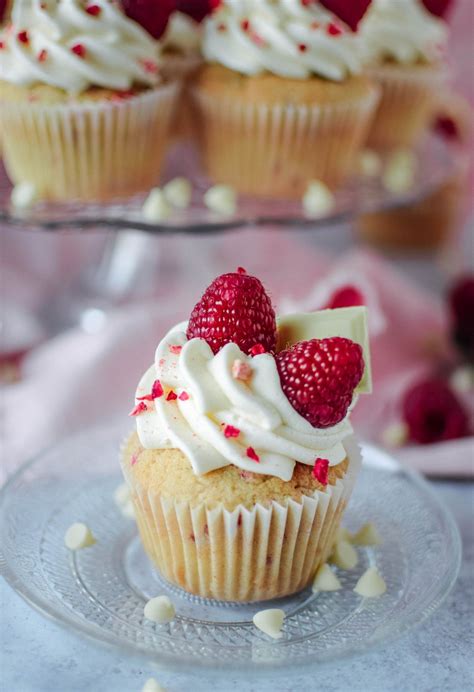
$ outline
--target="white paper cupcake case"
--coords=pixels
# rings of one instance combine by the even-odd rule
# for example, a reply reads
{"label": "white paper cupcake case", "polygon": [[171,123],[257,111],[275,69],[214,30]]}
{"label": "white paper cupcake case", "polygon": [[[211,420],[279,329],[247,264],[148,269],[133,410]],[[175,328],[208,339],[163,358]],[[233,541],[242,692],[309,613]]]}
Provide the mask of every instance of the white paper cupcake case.
{"label": "white paper cupcake case", "polygon": [[354,438],[349,438],[344,442],[349,460],[349,467],[343,479],[338,479],[334,486],[327,486],[325,492],[316,491],[313,497],[305,497],[301,503],[291,500],[284,506],[274,502],[268,508],[258,504],[250,510],[240,505],[231,512],[222,507],[209,509],[203,504],[191,506],[187,503],[178,503],[147,490],[136,483],[128,462],[122,458],[122,470],[131,491],[136,517],[144,548],[165,579],[197,596],[222,600],[248,602],[275,598],[296,592],[308,585],[319,565],[326,560],[332,548],[335,533],[351,494],[361,463],[360,450]]}
{"label": "white paper cupcake case", "polygon": [[34,184],[40,197],[48,199],[84,199],[91,200],[124,196],[148,189],[157,182],[163,155],[166,149],[166,139],[175,102],[180,87],[179,83],[172,83],[120,100],[78,101],[74,103],[49,105],[30,103],[1,102],[0,107],[0,130],[3,143],[3,155],[8,174],[14,183],[27,182]]}
{"label": "white paper cupcake case", "polygon": [[354,168],[354,159],[365,140],[378,99],[378,90],[374,87],[372,91],[361,99],[322,105],[254,104],[240,104],[234,99],[211,96],[199,90],[192,91],[199,115],[202,153],[208,173],[216,182],[234,185],[241,193],[272,197],[301,197],[310,179],[320,179],[332,186],[340,183]]}

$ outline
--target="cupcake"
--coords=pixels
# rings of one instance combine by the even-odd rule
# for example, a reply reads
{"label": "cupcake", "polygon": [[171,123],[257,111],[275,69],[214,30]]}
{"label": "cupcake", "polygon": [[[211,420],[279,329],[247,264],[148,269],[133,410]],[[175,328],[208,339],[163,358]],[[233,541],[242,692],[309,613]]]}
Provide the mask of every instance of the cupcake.
{"label": "cupcake", "polygon": [[339,184],[350,172],[355,156],[365,139],[377,98],[377,90],[366,76],[361,74],[358,37],[334,15],[317,3],[283,2],[224,1],[204,22],[203,51],[206,63],[197,74],[193,93],[199,116],[202,153],[208,173],[215,181],[235,186],[239,192],[268,197],[298,198],[304,193],[309,180],[317,178],[332,186]]}
{"label": "cupcake", "polygon": [[159,64],[159,43],[139,24],[124,14],[117,4],[106,0],[84,2],[80,0],[17,0],[13,7],[12,20],[0,34],[0,129],[4,147],[4,162],[12,183],[33,183],[40,198],[56,200],[98,200],[130,195],[156,184],[165,147],[167,131],[178,87],[161,79]]}
{"label": "cupcake", "polygon": [[[197,596],[230,601],[256,601],[288,595],[306,587],[331,551],[335,535],[359,472],[360,456],[348,417],[359,393],[370,390],[370,372],[364,307],[350,308],[282,318],[277,329],[274,310],[260,281],[241,270],[216,278],[195,307],[188,322],[173,327],[157,346],[155,361],[138,384],[135,401],[136,430],[124,443],[121,455],[122,470],[131,492],[138,526],[145,551],[165,580]],[[278,342],[286,347],[278,351]]]}
{"label": "cupcake", "polygon": [[443,54],[447,38],[447,23],[427,10],[421,0],[373,0],[359,28],[368,72],[381,89],[381,99],[368,137],[368,146],[376,148],[393,148],[413,145],[426,130],[432,118],[438,91],[442,86],[446,76],[443,60]]}

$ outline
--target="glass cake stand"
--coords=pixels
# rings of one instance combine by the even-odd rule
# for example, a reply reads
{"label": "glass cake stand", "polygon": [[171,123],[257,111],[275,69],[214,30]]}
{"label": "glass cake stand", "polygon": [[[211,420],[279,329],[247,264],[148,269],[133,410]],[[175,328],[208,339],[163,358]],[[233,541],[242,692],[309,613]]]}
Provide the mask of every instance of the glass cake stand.
{"label": "glass cake stand", "polygon": [[[376,548],[358,548],[359,564],[351,571],[336,570],[343,586],[339,592],[315,594],[309,589],[290,597],[266,603],[242,604],[215,601],[195,597],[165,582],[152,567],[141,547],[134,521],[122,515],[112,497],[121,480],[116,453],[125,431],[122,423],[113,422],[72,437],[45,452],[19,470],[0,491],[0,572],[15,590],[37,610],[65,626],[98,642],[120,647],[130,655],[140,655],[168,668],[191,671],[205,670],[207,675],[226,670],[248,677],[282,667],[314,668],[321,662],[369,650],[399,636],[428,617],[442,603],[456,580],[461,560],[461,542],[453,519],[420,476],[403,468],[376,447],[364,446],[364,467],[343,522],[352,531],[368,520],[375,523],[384,543]],[[252,615],[263,607],[282,607],[286,615],[281,640],[272,640],[253,626]],[[143,609],[147,599],[166,593],[176,606],[176,616],[170,624],[158,625],[144,619]],[[364,599],[352,591],[359,577],[371,565],[375,565],[387,583],[387,593],[378,598]],[[75,521],[87,522],[97,539],[96,545],[72,554],[64,545],[64,532]]]}

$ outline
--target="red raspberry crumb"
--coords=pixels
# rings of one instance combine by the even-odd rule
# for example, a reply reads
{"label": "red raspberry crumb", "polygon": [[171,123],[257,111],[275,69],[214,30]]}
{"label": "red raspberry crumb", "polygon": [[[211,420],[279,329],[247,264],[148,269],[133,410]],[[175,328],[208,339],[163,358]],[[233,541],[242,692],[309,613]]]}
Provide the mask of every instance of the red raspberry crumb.
{"label": "red raspberry crumb", "polygon": [[451,311],[452,332],[454,340],[462,353],[470,362],[474,362],[474,275],[466,275],[458,280],[451,289],[449,296],[449,300]]}
{"label": "red raspberry crumb", "polygon": [[149,74],[157,74],[159,71],[158,64],[155,62],[151,60],[141,60],[140,63],[142,66],[145,72]]}
{"label": "red raspberry crumb", "polygon": [[137,463],[138,459],[138,455],[134,453],[131,456],[130,465],[133,466]]}
{"label": "red raspberry crumb", "polygon": [[321,458],[317,458],[315,462],[312,470],[312,474],[317,481],[323,485],[327,485],[328,481],[329,460]]}
{"label": "red raspberry crumb", "polygon": [[343,34],[343,30],[335,24],[331,22],[327,25],[326,29],[328,34],[333,36],[337,36]]}
{"label": "red raspberry crumb", "polygon": [[164,391],[160,381],[159,380],[155,380],[152,386],[152,388],[151,395],[153,399],[159,398],[163,395]]}
{"label": "red raspberry crumb", "polygon": [[87,13],[92,16],[98,16],[101,12],[102,10],[100,6],[95,4],[96,5],[90,5],[85,8],[86,13]]}
{"label": "red raspberry crumb", "polygon": [[298,50],[303,53],[306,52],[307,49],[307,45],[302,43],[298,45]]}
{"label": "red raspberry crumb", "polygon": [[174,354],[178,354],[181,352],[182,348],[182,346],[180,345],[169,345],[169,351]]}
{"label": "red raspberry crumb", "polygon": [[71,52],[72,52],[79,57],[83,59],[86,55],[86,49],[84,45],[79,43],[74,45],[71,48]]}
{"label": "red raspberry crumb", "polygon": [[354,31],[356,31],[359,23],[371,3],[371,0],[343,0],[320,0],[323,5],[334,14]]}
{"label": "red raspberry crumb", "polygon": [[148,394],[143,396],[137,397],[135,398],[139,401],[153,401],[153,398],[151,394]]}
{"label": "red raspberry crumb", "polygon": [[241,23],[241,27],[243,30],[244,31],[248,31],[249,29],[250,24],[248,20],[243,20]]}
{"label": "red raspberry crumb", "polygon": [[167,395],[166,397],[166,401],[173,401],[177,399],[178,398],[175,392],[171,390],[170,390]]}
{"label": "red raspberry crumb", "polygon": [[182,391],[179,395],[178,399],[182,401],[185,401],[190,399],[189,395],[186,391]]}
{"label": "red raspberry crumb", "polygon": [[315,427],[322,428],[333,426],[343,420],[352,401],[354,391],[361,379],[364,371],[363,355],[361,346],[347,338],[334,337],[325,339],[316,339],[300,342],[276,355],[277,366],[283,391],[294,408]]}
{"label": "red raspberry crumb", "polygon": [[403,405],[403,415],[409,431],[409,439],[420,444],[429,444],[463,437],[467,435],[469,431],[468,417],[463,407],[453,392],[443,380],[435,378],[417,383],[405,394]]}
{"label": "red raspberry crumb", "polygon": [[225,425],[224,429],[223,430],[224,436],[227,438],[235,438],[239,436],[240,434],[240,430],[231,425]]}
{"label": "red raspberry crumb", "polygon": [[365,299],[362,293],[355,287],[351,285],[341,287],[334,292],[326,308],[331,309],[356,306],[360,306],[365,304]]}
{"label": "red raspberry crumb", "polygon": [[246,363],[239,359],[236,359],[232,366],[232,374],[233,378],[241,380],[246,381],[250,379],[252,375],[252,368]]}
{"label": "red raspberry crumb", "polygon": [[265,347],[261,344],[256,344],[250,348],[249,353],[250,355],[254,356],[262,354],[266,352]]}
{"label": "red raspberry crumb", "polygon": [[320,27],[320,23],[316,21],[313,21],[310,26],[311,28],[311,29],[315,30],[319,28]]}
{"label": "red raspberry crumb", "polygon": [[2,41],[0,41],[0,50],[3,50],[5,47],[5,43]]}
{"label": "red raspberry crumb", "polygon": [[248,447],[246,451],[246,456],[258,463],[260,462],[260,458],[252,447]]}
{"label": "red raspberry crumb", "polygon": [[153,38],[158,39],[163,34],[166,29],[168,22],[170,16],[175,9],[175,0],[136,0],[122,0],[122,4],[125,14],[143,27]]}
{"label": "red raspberry crumb", "polygon": [[225,32],[227,30],[227,26],[223,23],[219,23],[217,26],[217,30],[221,32]]}
{"label": "red raspberry crumb", "polygon": [[135,406],[130,413],[129,416],[134,417],[135,417],[148,410],[148,408],[145,402],[144,401],[140,401],[139,403],[135,405]]}
{"label": "red raspberry crumb", "polygon": [[22,31],[17,34],[17,38],[21,43],[28,44],[29,42],[29,35],[27,31],[25,30],[23,31]]}
{"label": "red raspberry crumb", "polygon": [[247,274],[229,273],[216,278],[206,290],[201,299],[193,309],[189,322],[187,332],[187,339],[198,338],[205,339],[215,354],[227,343],[235,342],[247,355],[254,344],[261,344],[267,352],[274,351],[276,344],[276,325],[275,314],[269,297],[260,281],[255,277]]}
{"label": "red raspberry crumb", "polygon": [[45,62],[48,56],[47,50],[46,49],[42,49],[39,53],[37,57],[37,58],[40,63]]}

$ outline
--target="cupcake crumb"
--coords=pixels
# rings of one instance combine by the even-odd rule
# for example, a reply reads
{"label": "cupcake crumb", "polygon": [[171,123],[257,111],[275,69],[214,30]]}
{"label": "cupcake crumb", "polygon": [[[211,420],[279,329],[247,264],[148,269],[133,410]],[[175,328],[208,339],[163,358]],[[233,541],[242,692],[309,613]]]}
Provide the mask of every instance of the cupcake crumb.
{"label": "cupcake crumb", "polygon": [[316,218],[323,217],[330,213],[335,208],[335,198],[333,194],[326,184],[321,181],[315,180],[309,182],[302,201],[304,211],[308,216]]}
{"label": "cupcake crumb", "polygon": [[359,579],[354,589],[355,592],[364,597],[371,598],[380,596],[386,592],[386,583],[375,567],[369,567]]}
{"label": "cupcake crumb", "polygon": [[278,639],[282,637],[281,630],[285,616],[284,610],[279,609],[266,609],[257,612],[253,617],[253,622],[256,627],[269,636],[275,639]]}
{"label": "cupcake crumb", "polygon": [[232,215],[236,212],[237,206],[237,198],[235,190],[231,186],[225,185],[215,185],[207,190],[204,196],[204,204],[212,211],[221,215]]}
{"label": "cupcake crumb", "polygon": [[184,177],[176,177],[163,186],[163,193],[167,202],[174,207],[180,209],[184,209],[188,208],[191,201],[192,193],[192,186],[189,180]]}
{"label": "cupcake crumb", "polygon": [[145,604],[144,611],[144,616],[149,620],[159,624],[166,624],[175,618],[175,609],[171,601],[167,596],[161,595],[151,599]]}
{"label": "cupcake crumb", "polygon": [[69,527],[64,536],[64,543],[68,549],[74,551],[94,545],[97,542],[89,527],[85,524],[80,522],[76,522]]}

